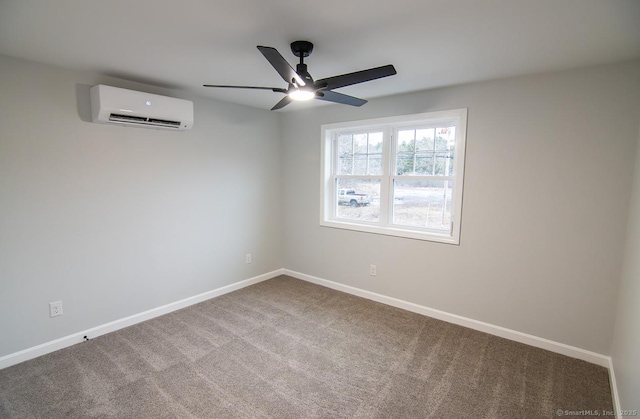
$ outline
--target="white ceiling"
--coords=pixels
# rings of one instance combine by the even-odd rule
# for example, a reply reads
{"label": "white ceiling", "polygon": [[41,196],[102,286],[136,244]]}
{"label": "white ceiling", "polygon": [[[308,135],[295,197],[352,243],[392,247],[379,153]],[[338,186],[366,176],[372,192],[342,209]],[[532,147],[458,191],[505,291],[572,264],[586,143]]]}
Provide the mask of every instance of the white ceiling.
{"label": "white ceiling", "polygon": [[[306,61],[313,77],[317,79],[387,64],[394,64],[399,75],[337,90],[343,93],[367,99],[455,84],[628,60],[640,57],[640,0],[397,0],[376,2],[372,0],[66,0],[0,0],[0,54],[12,56],[73,69],[89,71],[164,87],[188,90],[199,95],[269,109],[282,97],[270,91],[206,89],[201,84],[233,84],[286,87],[285,83],[255,47],[261,45],[276,47],[293,66],[297,60],[290,52],[289,42],[307,39],[315,44],[314,52]],[[299,104],[294,103],[284,110],[294,110]]]}

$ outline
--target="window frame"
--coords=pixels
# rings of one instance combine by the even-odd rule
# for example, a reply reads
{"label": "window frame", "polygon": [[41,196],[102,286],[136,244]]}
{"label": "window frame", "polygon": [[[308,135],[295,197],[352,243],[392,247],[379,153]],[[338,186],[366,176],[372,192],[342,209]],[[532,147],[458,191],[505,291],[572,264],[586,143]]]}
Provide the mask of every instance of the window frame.
{"label": "window frame", "polygon": [[[460,241],[466,143],[467,108],[456,109],[390,117],[327,124],[321,125],[321,159],[320,222],[321,226],[430,241],[459,245]],[[452,181],[451,212],[451,226],[449,231],[402,225],[392,223],[394,198],[393,180],[429,180]],[[452,175],[397,175],[396,166],[396,152],[399,130],[415,128],[440,127],[445,124],[455,126],[454,164]],[[379,175],[338,175],[336,169],[338,164],[337,141],[337,134],[370,133],[375,130],[383,131],[382,159],[383,173]],[[337,199],[337,179],[380,179],[380,213],[378,221],[357,221],[336,217]]]}

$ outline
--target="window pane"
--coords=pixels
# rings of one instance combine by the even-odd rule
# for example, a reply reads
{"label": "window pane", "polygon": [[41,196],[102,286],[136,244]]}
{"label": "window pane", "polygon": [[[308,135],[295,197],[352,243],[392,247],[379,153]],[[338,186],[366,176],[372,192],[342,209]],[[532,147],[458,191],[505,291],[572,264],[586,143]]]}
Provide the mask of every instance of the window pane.
{"label": "window pane", "polygon": [[446,136],[438,135],[435,140],[436,150],[440,151],[443,150],[447,150],[448,148],[448,143],[447,138]]}
{"label": "window pane", "polygon": [[434,174],[437,175],[447,175],[446,171],[448,163],[449,158],[448,157],[448,153],[438,153],[436,154],[435,165],[435,170]]}
{"label": "window pane", "polygon": [[413,154],[402,153],[397,156],[396,167],[396,171],[397,175],[412,175],[414,168],[414,163]]}
{"label": "window pane", "polygon": [[365,133],[361,134],[357,134],[353,135],[354,145],[354,152],[357,153],[367,153],[367,135],[368,134]]}
{"label": "window pane", "polygon": [[352,174],[353,170],[353,135],[338,135],[338,161],[337,174]]}
{"label": "window pane", "polygon": [[360,175],[366,175],[367,173],[367,155],[365,154],[354,155],[354,168],[352,173],[349,174]]}
{"label": "window pane", "polygon": [[383,132],[376,132],[374,133],[369,133],[368,146],[368,152],[373,154],[378,153],[382,153]]}
{"label": "window pane", "polygon": [[433,169],[434,158],[432,153],[424,154],[416,156],[415,174],[420,175],[432,175]]}
{"label": "window pane", "polygon": [[448,127],[436,128],[436,150],[453,150],[455,145],[455,126]]}
{"label": "window pane", "polygon": [[405,151],[400,149],[401,146],[405,147],[409,144],[413,144],[415,139],[415,130],[411,129],[412,130],[399,130],[398,133],[398,142],[399,146],[398,150],[401,151]]}
{"label": "window pane", "polygon": [[427,181],[395,180],[393,187],[393,224],[449,231],[451,223],[451,210],[452,182],[446,181]]}
{"label": "window pane", "polygon": [[346,156],[340,156],[338,165],[338,169],[337,173],[340,174],[352,174],[353,172],[353,157],[350,155]]}
{"label": "window pane", "polygon": [[[408,153],[412,155],[415,151],[415,130],[402,130],[398,132],[398,138],[396,148],[397,154],[404,154]],[[413,169],[408,170],[413,172]]]}
{"label": "window pane", "polygon": [[416,131],[416,149],[422,151],[432,151],[434,148],[434,141],[433,143],[434,135],[434,128],[430,128],[428,129],[422,129]]}
{"label": "window pane", "polygon": [[448,140],[448,145],[450,150],[453,150],[455,147],[455,136],[456,138],[455,131],[455,126],[452,126],[447,128]]}
{"label": "window pane", "polygon": [[368,175],[381,175],[383,174],[382,165],[382,155],[380,154],[378,155],[369,155],[369,162]]}
{"label": "window pane", "polygon": [[445,175],[449,175],[449,176],[453,175],[454,171],[454,161],[455,139],[456,136],[455,131],[455,126],[447,127],[447,146],[449,151],[446,156],[448,160],[445,166]]}
{"label": "window pane", "polygon": [[338,146],[339,144],[338,153],[339,155],[350,154],[354,153],[353,152],[352,147],[352,135],[339,135],[338,138]]}
{"label": "window pane", "polygon": [[337,197],[335,214],[337,218],[352,220],[376,222],[379,221],[380,205],[380,179],[368,179],[364,180],[358,179],[336,179],[336,185]]}

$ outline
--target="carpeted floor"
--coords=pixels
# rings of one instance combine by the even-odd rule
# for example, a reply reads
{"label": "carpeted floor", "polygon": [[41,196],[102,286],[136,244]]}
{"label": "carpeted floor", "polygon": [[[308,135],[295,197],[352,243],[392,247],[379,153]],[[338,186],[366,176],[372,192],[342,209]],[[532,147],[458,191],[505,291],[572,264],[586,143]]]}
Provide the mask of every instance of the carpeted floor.
{"label": "carpeted floor", "polygon": [[602,412],[612,410],[608,373],[605,368],[363,299],[291,278],[282,276],[0,371],[0,418],[444,418],[554,418],[557,410]]}

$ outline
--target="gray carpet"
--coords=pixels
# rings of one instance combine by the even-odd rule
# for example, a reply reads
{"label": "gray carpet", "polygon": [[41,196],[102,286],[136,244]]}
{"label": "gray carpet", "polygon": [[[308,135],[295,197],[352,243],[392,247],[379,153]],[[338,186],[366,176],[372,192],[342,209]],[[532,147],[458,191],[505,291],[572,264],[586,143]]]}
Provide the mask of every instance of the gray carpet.
{"label": "gray carpet", "polygon": [[290,278],[282,276],[0,371],[0,417],[7,418],[529,418],[556,417],[556,410],[591,411],[613,410],[607,373],[605,368]]}

